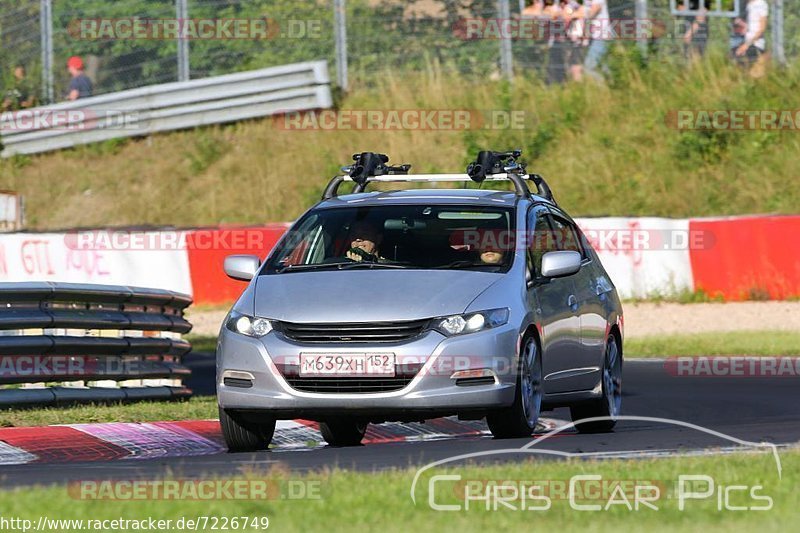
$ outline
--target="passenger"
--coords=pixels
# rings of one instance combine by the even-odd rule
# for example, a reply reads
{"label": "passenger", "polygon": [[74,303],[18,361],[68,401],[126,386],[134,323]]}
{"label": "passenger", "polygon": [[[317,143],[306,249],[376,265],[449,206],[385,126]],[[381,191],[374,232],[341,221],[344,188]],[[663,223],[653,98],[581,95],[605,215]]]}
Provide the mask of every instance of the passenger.
{"label": "passenger", "polygon": [[348,237],[351,245],[350,249],[346,253],[346,257],[354,261],[362,261],[381,262],[386,260],[380,256],[379,247],[382,240],[382,236],[376,227],[368,221],[358,221],[351,226]]}

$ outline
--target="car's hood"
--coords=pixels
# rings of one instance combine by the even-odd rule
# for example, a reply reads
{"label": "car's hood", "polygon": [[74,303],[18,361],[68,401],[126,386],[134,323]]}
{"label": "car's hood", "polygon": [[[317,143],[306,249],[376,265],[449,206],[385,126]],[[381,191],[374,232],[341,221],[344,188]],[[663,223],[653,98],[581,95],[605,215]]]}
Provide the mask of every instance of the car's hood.
{"label": "car's hood", "polygon": [[502,274],[470,271],[402,270],[356,270],[352,271],[332,271],[300,272],[260,276],[256,279],[254,310],[256,316],[292,322],[359,322],[409,320],[462,313],[474,299],[491,285],[503,278]]}

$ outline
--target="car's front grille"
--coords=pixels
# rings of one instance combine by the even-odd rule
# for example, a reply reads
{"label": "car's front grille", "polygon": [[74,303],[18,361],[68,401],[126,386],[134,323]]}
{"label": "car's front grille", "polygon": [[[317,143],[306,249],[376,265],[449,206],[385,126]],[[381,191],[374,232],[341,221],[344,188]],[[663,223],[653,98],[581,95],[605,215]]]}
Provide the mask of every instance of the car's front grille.
{"label": "car's front grille", "polygon": [[328,393],[371,393],[388,392],[400,390],[409,384],[414,376],[401,376],[403,377],[385,378],[341,377],[329,378],[314,378],[286,377],[287,382],[293,389],[305,392]]}
{"label": "car's front grille", "polygon": [[283,335],[292,340],[303,343],[388,343],[405,341],[419,336],[425,329],[429,320],[423,320],[396,322],[353,323],[299,323],[279,322],[279,328]]}

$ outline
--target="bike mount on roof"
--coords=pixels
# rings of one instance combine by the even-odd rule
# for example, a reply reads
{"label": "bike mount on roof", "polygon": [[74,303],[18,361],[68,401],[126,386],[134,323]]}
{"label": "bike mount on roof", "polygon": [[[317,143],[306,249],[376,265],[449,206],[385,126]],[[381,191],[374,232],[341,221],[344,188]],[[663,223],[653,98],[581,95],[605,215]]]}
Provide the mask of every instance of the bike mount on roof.
{"label": "bike mount on roof", "polygon": [[[406,175],[411,167],[410,163],[394,166],[388,165],[389,157],[385,154],[369,152],[364,152],[353,155],[353,164],[341,168],[342,172],[356,183],[353,193],[363,192],[370,177],[389,175]],[[323,194],[323,199],[328,199],[336,196],[340,184],[345,180],[345,176],[336,176],[331,181],[326,188]]]}
{"label": "bike mount on roof", "polygon": [[[504,152],[480,151],[475,162],[468,164],[467,173],[471,179],[477,183],[483,182],[488,175],[505,174],[514,184],[518,194],[523,195],[529,195],[530,191],[522,180],[526,175],[526,170],[525,164],[518,161],[522,150],[513,150]],[[537,174],[531,174],[527,176],[537,187],[538,194],[555,203],[553,195],[549,187],[543,177]]]}
{"label": "bike mount on roof", "polygon": [[[352,193],[363,193],[368,183],[374,181],[461,181],[458,175],[407,176],[411,165],[405,164],[397,166],[388,165],[388,156],[384,154],[366,152],[353,155],[354,164],[342,168],[343,175],[335,176],[328,184],[322,196],[323,201],[336,196],[340,185],[345,181],[352,181],[356,183]],[[539,195],[555,203],[552,193],[544,179],[538,174],[526,174],[525,165],[517,161],[521,154],[520,149],[506,152],[481,151],[476,161],[467,167],[467,177],[480,184],[488,178],[493,181],[506,179],[513,182],[517,196],[530,197],[531,193],[524,180],[531,180],[536,184]],[[395,180],[385,177],[391,175],[401,175],[406,177]]]}

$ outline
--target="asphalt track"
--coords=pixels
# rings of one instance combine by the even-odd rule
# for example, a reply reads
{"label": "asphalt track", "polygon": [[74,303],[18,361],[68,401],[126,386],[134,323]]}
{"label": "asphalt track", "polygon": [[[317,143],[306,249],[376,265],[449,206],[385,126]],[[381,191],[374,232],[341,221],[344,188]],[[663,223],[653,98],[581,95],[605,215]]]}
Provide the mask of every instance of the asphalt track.
{"label": "asphalt track", "polygon": [[[494,440],[489,435],[414,442],[376,443],[353,448],[336,448],[325,446],[307,449],[238,454],[223,453],[203,456],[85,463],[16,465],[0,467],[0,487],[61,483],[85,479],[155,479],[165,476],[189,479],[233,475],[284,465],[294,471],[315,471],[329,466],[367,471],[418,466],[461,454],[522,447],[532,439]],[[629,361],[625,362],[623,414],[672,419],[697,425],[748,441],[791,445],[800,441],[800,377],[677,377],[666,369],[663,361]],[[671,453],[701,450],[712,452],[736,443],[691,428],[648,421],[632,421],[624,420],[612,433],[589,435],[578,434],[571,430],[547,440],[541,448],[573,453]],[[532,455],[501,454],[474,458],[473,462],[522,461]],[[569,421],[569,415],[565,408],[543,414],[550,419]],[[195,370],[198,379],[209,370],[200,366]]]}

